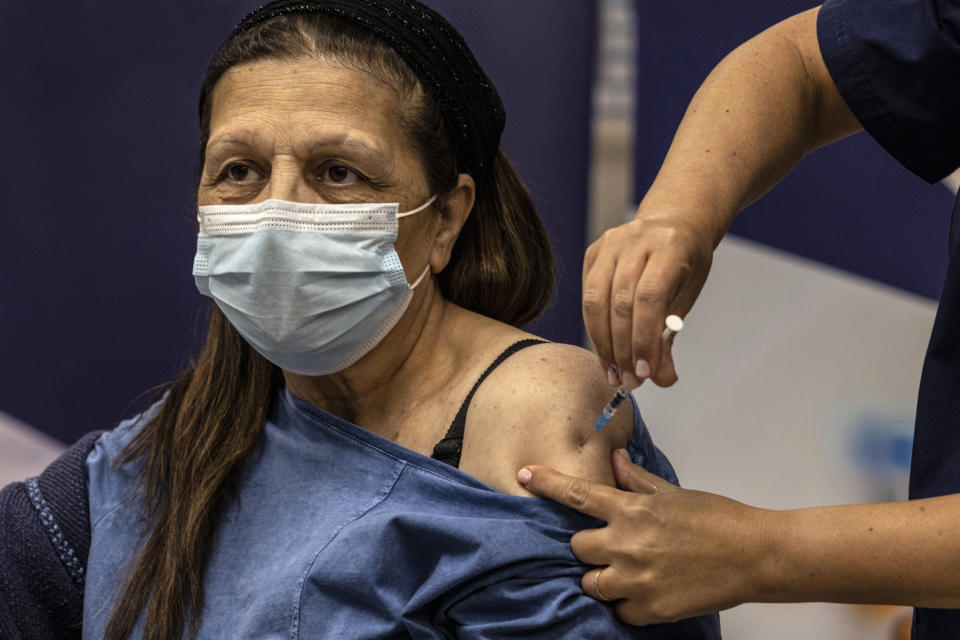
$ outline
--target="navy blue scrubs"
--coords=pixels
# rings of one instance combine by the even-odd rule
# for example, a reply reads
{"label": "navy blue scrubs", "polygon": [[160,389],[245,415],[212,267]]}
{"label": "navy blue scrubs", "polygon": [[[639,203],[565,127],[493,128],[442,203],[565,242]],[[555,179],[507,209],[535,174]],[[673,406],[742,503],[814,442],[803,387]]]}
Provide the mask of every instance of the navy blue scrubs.
{"label": "navy blue scrubs", "polygon": [[[941,180],[960,165],[960,0],[826,0],[818,17],[818,37],[824,60],[845,101],[869,134],[909,170],[931,183]],[[910,483],[910,499],[960,493],[960,198],[954,203],[949,241],[949,267],[923,369],[918,401]],[[914,621],[914,638],[925,640],[960,638],[960,610],[916,609]]]}

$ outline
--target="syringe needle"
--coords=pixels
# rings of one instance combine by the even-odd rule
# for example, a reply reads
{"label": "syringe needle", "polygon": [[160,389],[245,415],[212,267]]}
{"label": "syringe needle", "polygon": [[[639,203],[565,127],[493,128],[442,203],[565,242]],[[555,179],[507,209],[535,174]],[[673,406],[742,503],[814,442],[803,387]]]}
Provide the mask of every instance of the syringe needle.
{"label": "syringe needle", "polygon": [[[585,444],[594,433],[602,429],[612,418],[615,414],[619,406],[629,395],[630,391],[626,387],[620,386],[615,395],[607,404],[603,409],[593,429],[581,445]],[[683,321],[679,316],[673,315],[668,315],[665,320],[666,327],[662,333],[662,339],[665,343],[683,328]]]}
{"label": "syringe needle", "polygon": [[594,431],[598,431],[606,425],[616,412],[617,408],[630,393],[626,387],[620,386],[615,395],[602,410],[601,415],[594,427]]}

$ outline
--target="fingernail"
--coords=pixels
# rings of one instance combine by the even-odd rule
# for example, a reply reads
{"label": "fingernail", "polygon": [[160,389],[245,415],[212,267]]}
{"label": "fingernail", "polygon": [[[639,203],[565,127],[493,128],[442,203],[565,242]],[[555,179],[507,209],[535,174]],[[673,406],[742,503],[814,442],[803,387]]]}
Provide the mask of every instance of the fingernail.
{"label": "fingernail", "polygon": [[635,372],[637,377],[643,379],[650,377],[651,371],[649,363],[643,359],[638,359],[636,363]]}
{"label": "fingernail", "polygon": [[610,385],[616,387],[620,385],[620,381],[615,372],[614,368],[612,367],[607,370],[608,377],[608,381]]}
{"label": "fingernail", "polygon": [[628,452],[625,448],[620,448],[615,450],[615,454],[621,457],[627,461],[632,462]]}
{"label": "fingernail", "polygon": [[638,379],[633,373],[629,371],[625,371],[621,376],[622,384],[628,388],[632,390],[638,387],[642,384],[642,379]]}
{"label": "fingernail", "polygon": [[525,485],[532,479],[532,473],[528,469],[524,468],[519,471],[517,475],[517,479],[520,484]]}
{"label": "fingernail", "polygon": [[655,495],[659,493],[659,488],[655,485],[649,482],[645,481],[640,481],[638,487],[631,489],[638,493],[645,493],[649,495]]}

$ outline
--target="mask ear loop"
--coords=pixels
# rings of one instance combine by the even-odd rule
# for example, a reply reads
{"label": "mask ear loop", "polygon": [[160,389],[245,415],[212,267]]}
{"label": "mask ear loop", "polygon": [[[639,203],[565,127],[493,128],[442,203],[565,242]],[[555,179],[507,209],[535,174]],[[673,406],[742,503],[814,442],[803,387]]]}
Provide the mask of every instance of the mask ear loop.
{"label": "mask ear loop", "polygon": [[429,262],[414,283],[410,284],[408,282],[408,287],[412,290],[416,288],[425,277],[426,277],[430,270]]}
{"label": "mask ear loop", "polygon": [[[405,217],[416,214],[426,209],[435,201],[437,196],[433,195],[422,205],[412,210],[397,214],[397,218]],[[407,285],[411,290],[417,287],[426,276],[430,269],[429,262],[414,283]]]}
{"label": "mask ear loop", "polygon": [[426,209],[436,200],[437,196],[433,194],[425,203],[418,207],[412,210],[406,212],[398,213],[396,218],[400,218],[416,214]]}

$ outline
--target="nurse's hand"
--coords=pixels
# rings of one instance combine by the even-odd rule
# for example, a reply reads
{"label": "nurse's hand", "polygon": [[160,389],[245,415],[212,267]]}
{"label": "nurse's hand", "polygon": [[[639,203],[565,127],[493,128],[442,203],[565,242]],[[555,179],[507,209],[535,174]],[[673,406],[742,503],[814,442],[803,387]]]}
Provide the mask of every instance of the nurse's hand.
{"label": "nurse's hand", "polygon": [[682,489],[636,466],[619,450],[612,455],[617,482],[628,492],[570,477],[546,467],[529,466],[520,471],[518,481],[529,490],[607,522],[607,527],[579,532],[571,538],[571,550],[582,562],[602,568],[598,577],[596,568],[585,574],[582,583],[585,592],[595,598],[615,600],[615,612],[622,621],[635,625],[661,623],[718,611],[749,601],[763,600],[758,578],[761,562],[768,557],[764,550],[764,517],[766,512],[714,494]]}
{"label": "nurse's hand", "polygon": [[610,382],[616,386],[621,382],[633,389],[648,377],[660,386],[670,386],[678,379],[669,345],[661,341],[666,315],[675,314],[684,317],[692,306],[704,283],[710,268],[715,234],[707,230],[701,222],[676,213],[663,215],[642,205],[635,219],[605,232],[586,252],[583,277],[583,314],[586,329],[602,364],[607,368],[616,365],[620,378],[611,377]]}

